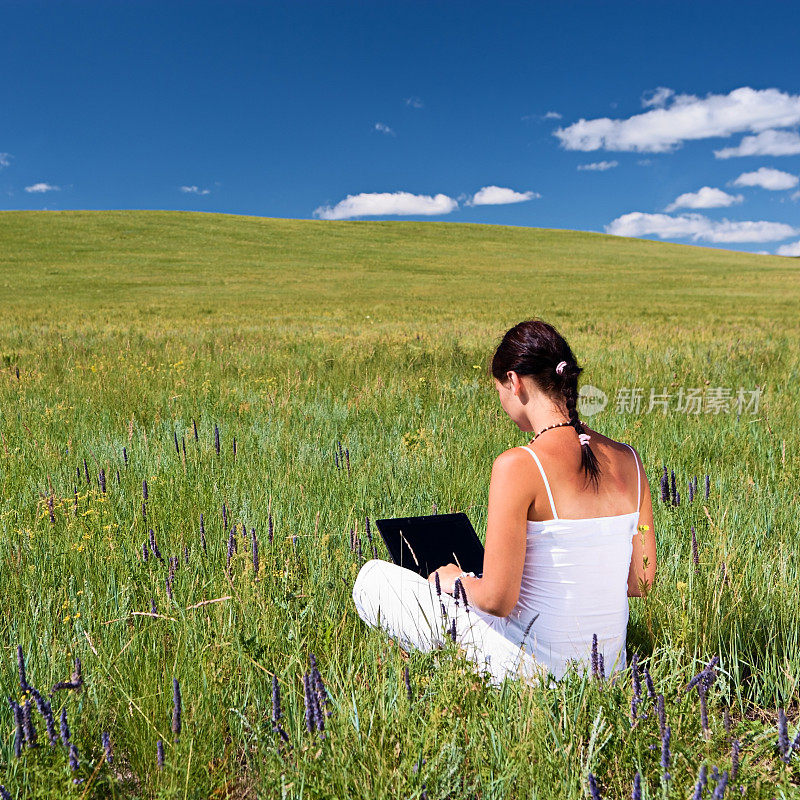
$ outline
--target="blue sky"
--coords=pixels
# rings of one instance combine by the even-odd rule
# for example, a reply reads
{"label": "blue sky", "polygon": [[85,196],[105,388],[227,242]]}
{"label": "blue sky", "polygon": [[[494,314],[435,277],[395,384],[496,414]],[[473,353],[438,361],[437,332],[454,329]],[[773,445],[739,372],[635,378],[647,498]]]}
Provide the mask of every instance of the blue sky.
{"label": "blue sky", "polygon": [[86,2],[26,0],[2,3],[3,113],[0,123],[0,209],[181,209],[295,218],[425,219],[600,231],[739,250],[800,255],[800,103],[799,6],[789,2],[524,2],[280,2]]}

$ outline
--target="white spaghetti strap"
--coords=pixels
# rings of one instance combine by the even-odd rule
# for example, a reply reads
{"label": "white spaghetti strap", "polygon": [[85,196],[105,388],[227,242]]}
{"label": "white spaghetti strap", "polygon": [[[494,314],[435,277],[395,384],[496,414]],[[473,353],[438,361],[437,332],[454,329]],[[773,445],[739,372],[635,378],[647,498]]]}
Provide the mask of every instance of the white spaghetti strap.
{"label": "white spaghetti strap", "polygon": [[559,519],[556,511],[550,486],[544,470],[538,457],[534,451],[527,446],[520,446],[529,452],[533,457],[537,464],[546,488],[554,519]]}
{"label": "white spaghetti strap", "polygon": [[639,461],[633,448],[629,444],[625,443],[629,448],[633,454],[637,469],[637,510],[640,510],[641,504],[641,474],[639,465]]}

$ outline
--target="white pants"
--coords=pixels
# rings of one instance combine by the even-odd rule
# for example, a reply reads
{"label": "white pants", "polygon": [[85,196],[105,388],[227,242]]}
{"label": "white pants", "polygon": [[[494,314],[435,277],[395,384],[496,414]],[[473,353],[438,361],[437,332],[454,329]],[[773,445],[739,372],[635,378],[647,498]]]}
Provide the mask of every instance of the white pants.
{"label": "white pants", "polygon": [[535,684],[546,677],[547,669],[519,646],[492,627],[492,621],[501,619],[470,606],[465,610],[462,602],[457,605],[453,597],[443,592],[440,601],[433,583],[410,570],[384,560],[370,560],[363,565],[357,576],[353,590],[353,599],[359,615],[367,624],[384,630],[405,648],[429,651],[443,646],[454,619],[456,626],[456,642],[464,649],[466,656],[482,670],[488,672],[493,685],[499,685],[505,677],[520,678]]}

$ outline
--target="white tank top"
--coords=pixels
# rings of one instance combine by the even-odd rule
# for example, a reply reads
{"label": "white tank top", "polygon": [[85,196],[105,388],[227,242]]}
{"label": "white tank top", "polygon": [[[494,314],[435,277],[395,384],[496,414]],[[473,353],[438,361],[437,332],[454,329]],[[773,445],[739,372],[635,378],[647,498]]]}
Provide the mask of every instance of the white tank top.
{"label": "white tank top", "polygon": [[558,680],[562,677],[570,660],[576,660],[581,668],[590,668],[593,634],[597,635],[599,652],[603,657],[606,676],[626,666],[625,648],[628,613],[627,583],[632,554],[632,541],[637,529],[640,511],[641,477],[638,460],[632,447],[626,444],[633,453],[637,468],[637,509],[620,515],[575,519],[559,519],[549,483],[539,458],[531,448],[523,446],[535,460],[544,481],[554,519],[527,522],[526,550],[519,599],[511,613],[505,617],[485,617],[490,625],[517,644],[524,644],[525,651],[547,666]]}

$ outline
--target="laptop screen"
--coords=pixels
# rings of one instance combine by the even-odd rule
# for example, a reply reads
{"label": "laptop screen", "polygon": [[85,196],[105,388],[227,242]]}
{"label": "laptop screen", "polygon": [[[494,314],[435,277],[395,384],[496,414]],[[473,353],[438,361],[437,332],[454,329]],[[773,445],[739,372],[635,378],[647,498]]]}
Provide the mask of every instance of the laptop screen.
{"label": "laptop screen", "polygon": [[484,549],[467,515],[463,513],[447,514],[376,520],[376,524],[394,562],[417,573],[426,578],[435,570],[449,563],[455,563],[465,571],[481,576],[483,569],[483,559]]}

